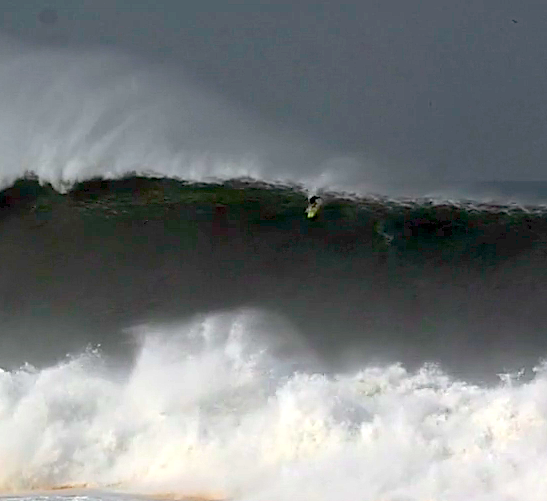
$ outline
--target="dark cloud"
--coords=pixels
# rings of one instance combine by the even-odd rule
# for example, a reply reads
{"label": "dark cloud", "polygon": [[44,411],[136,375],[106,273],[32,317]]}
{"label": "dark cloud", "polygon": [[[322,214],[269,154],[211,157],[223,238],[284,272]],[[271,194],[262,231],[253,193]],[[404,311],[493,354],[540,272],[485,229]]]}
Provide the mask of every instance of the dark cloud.
{"label": "dark cloud", "polygon": [[45,9],[44,9],[38,14],[38,18],[41,23],[50,25],[56,23],[58,19],[58,15],[56,10],[47,8]]}

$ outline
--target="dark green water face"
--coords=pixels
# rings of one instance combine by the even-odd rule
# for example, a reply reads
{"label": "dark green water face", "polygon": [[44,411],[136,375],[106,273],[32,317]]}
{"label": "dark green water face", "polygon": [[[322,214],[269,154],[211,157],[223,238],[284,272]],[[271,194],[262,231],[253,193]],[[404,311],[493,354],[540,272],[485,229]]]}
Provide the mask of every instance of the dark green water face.
{"label": "dark green water face", "polygon": [[10,367],[24,362],[47,363],[97,342],[114,357],[131,357],[133,344],[123,330],[144,322],[178,321],[197,314],[249,306],[266,311],[292,326],[305,347],[325,369],[338,369],[382,361],[399,361],[413,366],[432,360],[463,377],[489,378],[498,371],[532,365],[547,354],[546,259],[547,220],[542,214],[504,208],[440,207],[415,203],[405,206],[384,201],[349,201],[330,196],[318,221],[305,219],[306,197],[296,189],[240,184],[188,186],[174,181],[134,179],[84,183],[65,196],[27,180],[2,193],[0,228],[0,313],[2,322],[0,363]]}

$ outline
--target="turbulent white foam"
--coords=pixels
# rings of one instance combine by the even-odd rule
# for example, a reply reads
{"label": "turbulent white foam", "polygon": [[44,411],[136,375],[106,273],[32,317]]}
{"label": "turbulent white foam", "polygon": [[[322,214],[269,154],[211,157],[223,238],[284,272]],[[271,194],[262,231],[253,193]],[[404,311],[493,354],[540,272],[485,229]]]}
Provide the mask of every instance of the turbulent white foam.
{"label": "turbulent white foam", "polygon": [[[280,332],[283,341],[269,349],[265,339],[275,339],[272,332],[262,337],[266,316],[250,310],[206,316],[184,325],[164,327],[141,327],[136,334],[143,346],[130,372],[115,371],[103,364],[99,353],[93,350],[41,371],[26,367],[14,372],[0,372],[0,488],[14,490],[85,484],[100,488],[111,487],[129,491],[216,495],[248,500],[331,500],[335,499],[528,501],[547,499],[547,375],[540,369],[530,382],[521,383],[508,378],[496,388],[479,387],[451,379],[433,366],[409,374],[402,366],[366,367],[353,374],[326,375],[294,366],[305,349],[293,350],[298,337],[294,333]],[[282,354],[293,353],[293,361]]]}

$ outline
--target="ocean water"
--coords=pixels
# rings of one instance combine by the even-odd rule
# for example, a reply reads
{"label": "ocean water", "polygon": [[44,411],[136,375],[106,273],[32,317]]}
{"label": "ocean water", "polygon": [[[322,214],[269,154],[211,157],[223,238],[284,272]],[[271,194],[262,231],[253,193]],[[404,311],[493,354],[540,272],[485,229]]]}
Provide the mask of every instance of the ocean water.
{"label": "ocean water", "polygon": [[[5,499],[48,500],[182,499],[427,501],[434,500],[543,501],[547,496],[547,449],[546,296],[547,214],[544,184],[515,182],[430,186],[414,184],[411,195],[375,189],[383,183],[374,167],[262,127],[192,86],[179,86],[127,57],[17,48],[0,54],[0,127],[2,144],[0,210],[0,488]],[[304,218],[308,195],[320,192],[326,202],[317,221]],[[355,180],[363,173],[375,178],[370,184]]]}

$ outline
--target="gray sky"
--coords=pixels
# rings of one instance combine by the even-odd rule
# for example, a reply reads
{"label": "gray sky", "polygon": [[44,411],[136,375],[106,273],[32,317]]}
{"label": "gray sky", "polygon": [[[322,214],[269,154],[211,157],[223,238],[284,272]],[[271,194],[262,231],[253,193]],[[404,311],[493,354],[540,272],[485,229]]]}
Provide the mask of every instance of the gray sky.
{"label": "gray sky", "polygon": [[[478,0],[382,0],[351,2],[210,1],[130,0],[2,0],[2,30],[22,38],[63,45],[101,45],[129,50],[167,67],[178,66],[205,87],[223,95],[239,107],[258,114],[279,129],[296,130],[318,144],[326,145],[339,155],[363,155],[374,160],[394,178],[404,174],[425,179],[547,179],[547,170],[544,166],[547,147],[547,72],[545,64],[547,51],[547,3],[538,1]],[[56,9],[57,17],[46,14],[38,16],[44,8]]]}

